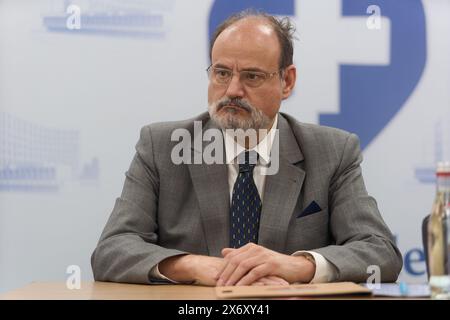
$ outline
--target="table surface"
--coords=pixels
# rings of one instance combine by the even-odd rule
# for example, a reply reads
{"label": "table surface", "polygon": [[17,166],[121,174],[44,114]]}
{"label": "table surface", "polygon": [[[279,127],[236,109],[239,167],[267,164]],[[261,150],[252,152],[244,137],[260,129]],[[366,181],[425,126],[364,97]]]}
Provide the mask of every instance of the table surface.
{"label": "table surface", "polygon": [[[186,285],[147,285],[101,282],[81,282],[81,289],[68,289],[65,282],[34,282],[24,287],[14,290],[0,296],[0,300],[103,300],[217,300],[214,287],[210,287]],[[327,299],[393,299],[391,298],[375,297],[368,295],[363,296],[339,296],[327,297]],[[303,297],[289,297],[288,299],[312,299]]]}
{"label": "table surface", "polygon": [[26,286],[0,295],[0,299],[7,300],[27,300],[31,299],[48,300],[132,300],[209,300],[216,299],[214,288],[210,287],[182,285],[148,285],[102,282],[81,282],[81,289],[68,289],[65,282],[34,282]]}

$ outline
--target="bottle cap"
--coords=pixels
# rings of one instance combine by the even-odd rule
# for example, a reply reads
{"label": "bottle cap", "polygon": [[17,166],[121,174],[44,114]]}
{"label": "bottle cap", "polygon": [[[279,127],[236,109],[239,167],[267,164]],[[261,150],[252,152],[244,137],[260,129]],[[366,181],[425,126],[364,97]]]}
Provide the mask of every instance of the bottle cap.
{"label": "bottle cap", "polygon": [[437,165],[436,174],[439,175],[450,175],[450,161],[445,161],[443,162],[439,162]]}

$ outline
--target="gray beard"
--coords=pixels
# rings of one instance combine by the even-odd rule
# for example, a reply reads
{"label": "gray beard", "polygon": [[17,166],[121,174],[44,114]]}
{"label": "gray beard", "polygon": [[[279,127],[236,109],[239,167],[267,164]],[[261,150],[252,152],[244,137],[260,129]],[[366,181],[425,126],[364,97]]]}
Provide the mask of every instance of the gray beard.
{"label": "gray beard", "polygon": [[208,107],[208,111],[211,118],[218,127],[224,130],[229,129],[240,129],[244,130],[252,129],[256,130],[263,129],[267,129],[271,122],[271,119],[260,110],[252,106],[247,103],[247,105],[251,111],[250,117],[246,119],[242,119],[234,116],[235,112],[233,109],[229,109],[228,111],[223,114],[218,115],[218,107],[221,101],[222,100],[211,103]]}

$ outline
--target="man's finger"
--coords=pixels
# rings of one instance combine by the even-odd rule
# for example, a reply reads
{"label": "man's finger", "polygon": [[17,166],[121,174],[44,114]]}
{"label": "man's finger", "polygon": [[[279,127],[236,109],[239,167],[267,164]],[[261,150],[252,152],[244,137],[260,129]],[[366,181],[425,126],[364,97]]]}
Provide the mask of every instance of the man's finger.
{"label": "man's finger", "polygon": [[224,258],[225,262],[218,274],[219,279],[217,283],[217,286],[223,286],[228,279],[230,275],[235,268],[237,267],[233,265],[233,263],[230,264],[230,261],[234,261],[236,257],[243,254],[248,251],[252,248],[252,246],[246,245],[238,249],[226,248],[222,250],[222,254],[226,249],[230,249],[227,254]]}
{"label": "man's finger", "polygon": [[263,282],[259,281],[252,283],[251,286],[264,286],[265,284]]}
{"label": "man's finger", "polygon": [[262,282],[266,285],[289,285],[289,283],[287,281],[280,277],[274,276],[268,276],[257,280]]}
{"label": "man's finger", "polygon": [[236,283],[236,286],[240,286],[249,285],[254,282],[260,279],[269,275],[272,271],[268,264],[266,263],[262,263],[264,264],[259,265],[246,274],[243,278]]}
{"label": "man's finger", "polygon": [[[219,274],[218,286],[233,285],[228,282],[231,276],[239,266],[241,261],[245,259],[246,258],[242,258],[236,257],[231,260],[228,260],[226,265],[224,269],[220,275]],[[237,272],[240,273],[244,271],[240,270]]]}
{"label": "man's finger", "polygon": [[260,257],[256,256],[257,257],[251,257],[247,258],[243,257],[243,259],[225,282],[226,287],[227,286],[232,286],[236,284],[241,278],[254,268],[261,264],[265,263],[264,262]]}
{"label": "man's finger", "polygon": [[246,251],[256,246],[252,243],[250,243],[238,248],[226,248],[222,249],[222,256],[226,257],[224,256],[231,254],[236,255]]}
{"label": "man's finger", "polygon": [[[242,262],[255,256],[249,248],[243,248],[238,249],[231,253],[225,258],[224,257],[225,265],[222,270],[219,274],[218,286],[231,285],[235,284],[228,284],[229,278],[235,271]],[[240,269],[239,273],[243,272]],[[251,269],[247,269],[247,271]],[[235,280],[238,281],[239,279]]]}
{"label": "man's finger", "polygon": [[230,248],[223,248],[221,252],[223,257],[227,256],[230,253],[238,249]]}

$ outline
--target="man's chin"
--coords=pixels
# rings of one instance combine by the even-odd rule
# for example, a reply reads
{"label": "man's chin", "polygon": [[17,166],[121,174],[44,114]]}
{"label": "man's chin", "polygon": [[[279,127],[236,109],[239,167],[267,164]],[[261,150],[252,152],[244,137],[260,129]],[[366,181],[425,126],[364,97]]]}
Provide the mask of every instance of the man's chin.
{"label": "man's chin", "polygon": [[233,122],[247,121],[247,120],[251,119],[251,115],[245,111],[222,111],[224,112],[220,112],[217,114],[219,118]]}
{"label": "man's chin", "polygon": [[224,130],[228,129],[232,129],[234,130],[239,129],[243,129],[245,130],[249,128],[248,118],[234,115],[226,114],[228,115],[221,115],[217,114],[214,118],[214,120],[219,127]]}

